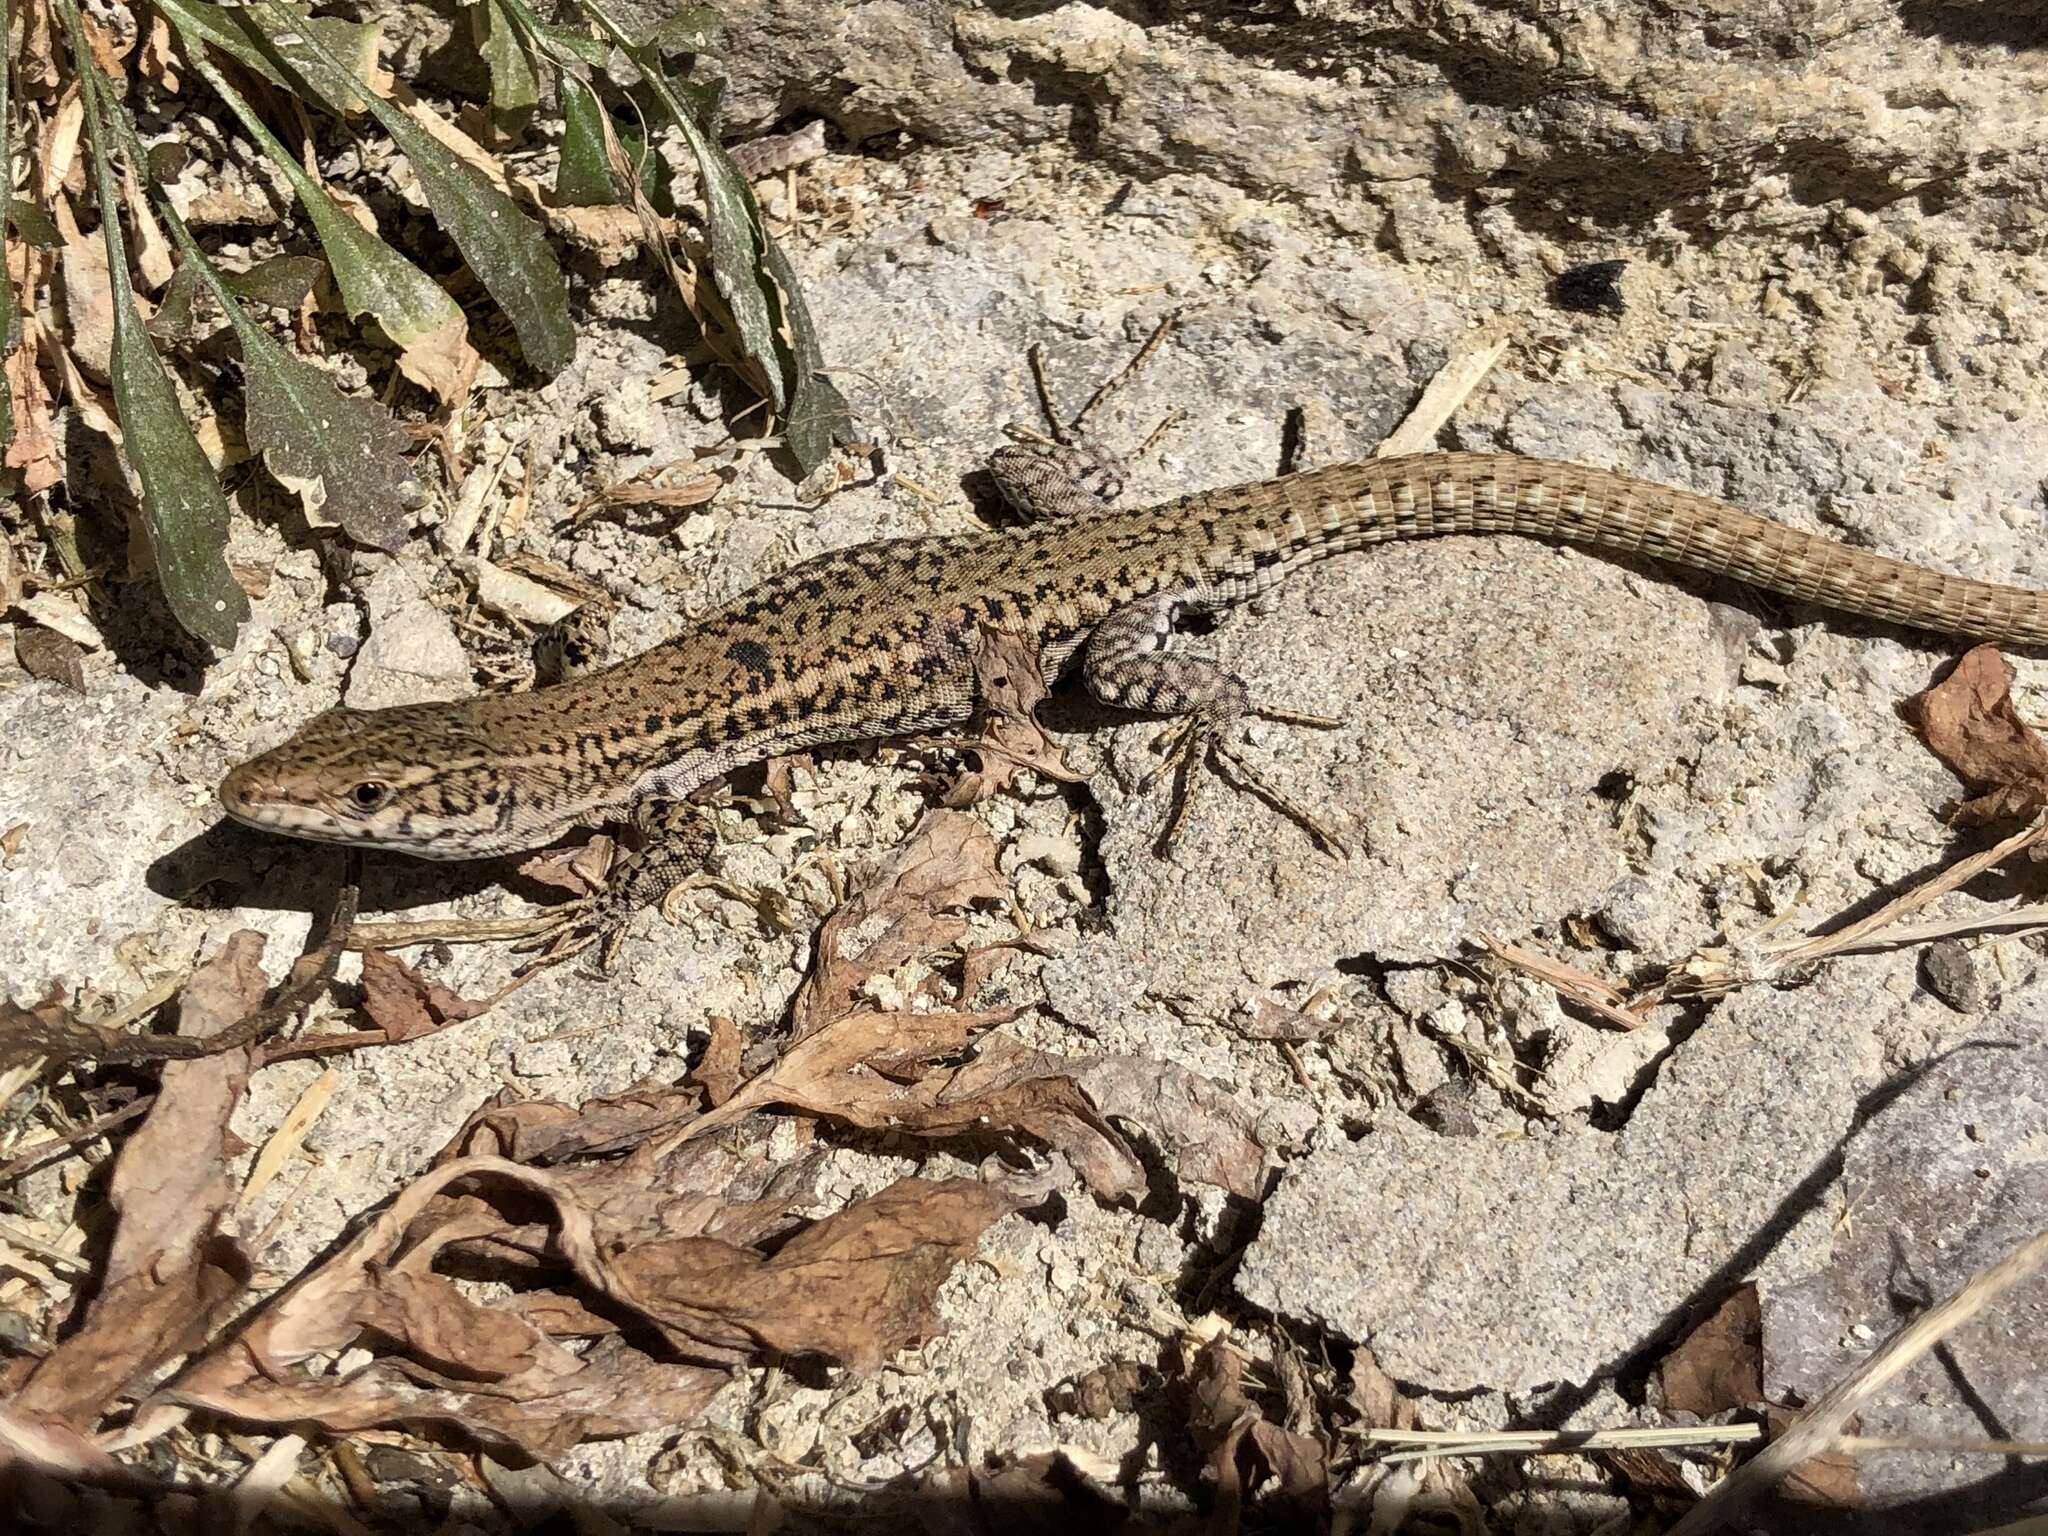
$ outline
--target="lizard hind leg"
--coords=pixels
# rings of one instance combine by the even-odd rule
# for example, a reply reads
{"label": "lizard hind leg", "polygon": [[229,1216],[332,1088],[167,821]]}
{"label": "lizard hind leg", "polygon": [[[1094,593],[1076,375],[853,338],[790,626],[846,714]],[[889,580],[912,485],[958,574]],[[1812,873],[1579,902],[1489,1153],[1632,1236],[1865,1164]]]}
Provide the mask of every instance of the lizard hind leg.
{"label": "lizard hind leg", "polygon": [[1328,728],[1340,723],[1324,717],[1251,705],[1245,682],[1207,656],[1169,649],[1176,597],[1161,595],[1124,605],[1110,614],[1093,630],[1082,651],[1082,678],[1094,698],[1116,707],[1180,717],[1180,723],[1167,734],[1165,760],[1150,782],[1171,771],[1175,782],[1173,802],[1157,846],[1162,855],[1169,852],[1187,814],[1198,780],[1193,771],[1200,759],[1224,777],[1258,796],[1302,828],[1323,851],[1340,856],[1347,851],[1342,840],[1305,806],[1270,781],[1234,744],[1238,726],[1250,714],[1287,724]]}
{"label": "lizard hind leg", "polygon": [[[1009,429],[1016,441],[991,453],[988,468],[1005,500],[1023,518],[1034,521],[1100,510],[1120,497],[1124,481],[1121,457],[1083,432],[1091,415],[1145,365],[1171,330],[1177,316],[1171,314],[1162,320],[1134,357],[1116,374],[1102,384],[1072,420],[1062,423],[1047,373],[1042,346],[1031,347],[1029,361],[1050,437],[1017,426]],[[1175,411],[1159,424],[1137,450],[1136,458],[1145,456],[1183,413]]]}

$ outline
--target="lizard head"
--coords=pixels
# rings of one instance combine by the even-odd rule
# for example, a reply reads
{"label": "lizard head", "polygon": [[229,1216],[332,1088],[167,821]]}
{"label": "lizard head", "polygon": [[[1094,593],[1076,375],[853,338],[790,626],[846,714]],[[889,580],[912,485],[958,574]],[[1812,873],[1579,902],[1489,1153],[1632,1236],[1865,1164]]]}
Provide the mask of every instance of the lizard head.
{"label": "lizard head", "polygon": [[323,714],[285,743],[230,770],[219,787],[219,800],[229,816],[250,826],[317,841],[388,848],[425,858],[477,858],[532,847],[548,840],[530,816],[517,815],[518,796],[501,767],[494,772],[488,747],[463,711],[443,705],[364,710],[338,708]]}

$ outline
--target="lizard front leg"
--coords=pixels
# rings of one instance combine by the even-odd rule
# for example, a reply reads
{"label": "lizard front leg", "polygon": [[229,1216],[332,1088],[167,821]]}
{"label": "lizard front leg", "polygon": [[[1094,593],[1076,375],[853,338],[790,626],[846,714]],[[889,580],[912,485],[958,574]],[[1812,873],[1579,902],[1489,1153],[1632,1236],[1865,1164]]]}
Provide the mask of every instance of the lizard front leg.
{"label": "lizard front leg", "polygon": [[1300,803],[1271,783],[1238,749],[1232,739],[1246,714],[1254,714],[1284,723],[1329,728],[1339,723],[1319,716],[1253,706],[1244,682],[1207,656],[1169,649],[1179,598],[1164,593],[1117,608],[1095,627],[1082,649],[1082,678],[1094,698],[1117,707],[1182,718],[1161,771],[1174,770],[1177,782],[1175,800],[1157,846],[1162,855],[1169,850],[1185,818],[1196,781],[1191,772],[1197,758],[1261,797],[1306,831],[1325,852],[1343,854],[1343,842]]}
{"label": "lizard front leg", "polygon": [[535,954],[520,968],[523,973],[560,963],[595,945],[600,946],[599,967],[610,970],[633,917],[644,908],[660,905],[675,891],[693,883],[715,882],[716,831],[703,808],[687,800],[648,795],[635,803],[630,823],[637,844],[614,863],[601,890],[573,904],[553,927],[518,946]]}

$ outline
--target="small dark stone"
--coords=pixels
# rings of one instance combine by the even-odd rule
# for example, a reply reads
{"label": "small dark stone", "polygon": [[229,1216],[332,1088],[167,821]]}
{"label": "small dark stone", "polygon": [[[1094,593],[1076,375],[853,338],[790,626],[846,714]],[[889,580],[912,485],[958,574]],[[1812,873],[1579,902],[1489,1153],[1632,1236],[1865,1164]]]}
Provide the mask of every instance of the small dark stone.
{"label": "small dark stone", "polygon": [[1987,967],[1980,956],[1959,939],[1948,938],[1930,945],[1921,959],[1922,980],[1930,992],[1958,1013],[1969,1015],[1985,1012],[1993,1000],[1995,985],[1987,973]]}
{"label": "small dark stone", "polygon": [[1417,1122],[1442,1135],[1452,1137],[1472,1137],[1478,1135],[1480,1129],[1474,1102],[1476,1095],[1473,1083],[1469,1079],[1454,1078],[1418,1101],[1410,1112]]}
{"label": "small dark stone", "polygon": [[1602,312],[1619,315],[1625,308],[1625,301],[1617,282],[1629,263],[1624,258],[1580,264],[1568,269],[1555,278],[1552,288],[1554,302],[1564,310],[1582,313]]}

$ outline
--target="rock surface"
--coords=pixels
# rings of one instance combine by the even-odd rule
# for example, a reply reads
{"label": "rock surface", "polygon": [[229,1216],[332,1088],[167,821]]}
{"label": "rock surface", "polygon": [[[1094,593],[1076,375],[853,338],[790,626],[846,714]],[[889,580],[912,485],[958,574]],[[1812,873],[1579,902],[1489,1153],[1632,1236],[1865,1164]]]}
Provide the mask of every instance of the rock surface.
{"label": "rock surface", "polygon": [[[1245,1105],[1278,1175],[1261,1211],[1160,1179],[1143,1205],[1006,1218],[944,1293],[951,1331],[896,1371],[857,1381],[757,1371],[718,1399],[709,1429],[582,1448],[558,1469],[575,1490],[616,1507],[725,1487],[730,1444],[763,1445],[767,1483],[804,1464],[820,1499],[924,1465],[1069,1444],[1170,1482],[1152,1405],[1096,1422],[1061,1412],[1055,1388],[1106,1361],[1147,1359],[1193,1315],[1275,1316],[1307,1342],[1367,1341],[1435,1426],[1484,1428],[1568,1402],[1617,1416],[1637,1365],[1714,1285],[1763,1277],[1774,1387],[1814,1395],[1914,1301],[1947,1289],[2025,1225],[2048,1063],[2034,1047],[2048,999],[2037,938],[1842,960],[1806,983],[1658,1013],[1653,1029],[1621,1038],[1475,958],[1481,933],[1531,945],[1624,987],[1706,943],[1811,929],[1896,893],[1960,851],[1938,813],[1957,788],[1894,714],[1952,653],[1948,642],[1795,609],[1735,586],[1518,541],[1455,539],[1329,564],[1201,638],[1271,704],[1339,717],[1331,732],[1254,725],[1248,749],[1353,844],[1333,861],[1253,798],[1205,783],[1171,859],[1155,858],[1157,731],[1066,701],[1047,712],[1063,743],[1100,765],[1085,791],[1033,785],[982,806],[1016,895],[988,932],[1048,951],[1005,977],[1027,1045],[1159,1058],[1213,1078]],[[1496,334],[1509,348],[1439,438],[1626,469],[1949,570],[2048,584],[2040,444],[2048,433],[2048,60],[2037,7],[1701,0],[1562,11],[1550,2],[1130,6],[730,0],[728,128],[831,119],[833,153],[796,171],[795,224],[778,225],[866,443],[822,500],[752,453],[717,500],[678,518],[563,520],[593,489],[759,430],[701,376],[650,407],[648,381],[691,345],[653,265],[577,272],[578,360],[546,386],[491,389],[485,445],[534,465],[530,517],[500,539],[605,586],[629,653],[804,555],[872,538],[979,528],[995,515],[976,471],[1007,421],[1036,423],[1024,348],[1043,342],[1068,411],[1175,311],[1170,341],[1092,428],[1128,448],[1177,407],[1191,416],[1127,474],[1133,504],[1372,450],[1449,358]],[[272,578],[235,650],[201,667],[151,634],[137,584],[120,586],[82,697],[0,666],[0,990],[109,1012],[251,925],[290,951],[339,874],[329,852],[219,827],[211,792],[225,767],[336,703],[425,697],[516,673],[521,636],[475,616],[431,504],[421,538],[339,574],[293,521],[238,514],[230,556]],[[707,893],[672,926],[647,918],[609,979],[555,972],[460,1029],[337,1060],[334,1099],[292,1168],[244,1214],[254,1232],[292,1201],[260,1263],[290,1275],[423,1165],[473,1109],[506,1086],[571,1102],[682,1071],[714,1013],[771,1038],[810,955],[805,900],[894,845],[930,798],[903,750],[831,752],[795,772],[794,823],[772,834],[725,808],[728,878],[793,893],[794,932]],[[505,916],[535,892],[506,865],[430,867],[370,859],[363,904],[375,917]],[[1871,1477],[1940,1527],[1942,1489],[2006,1520],[2037,1506],[2035,1487],[1936,1460]],[[2010,1420],[1965,1420],[1932,1376],[1867,1417],[1866,1433],[2042,1433],[2033,1398],[1990,1396]],[[258,1075],[234,1131],[259,1147],[324,1068],[295,1060]],[[2037,1294],[1957,1343],[1991,1388],[2039,1327]],[[430,978],[474,998],[503,982],[507,957],[475,946],[415,955]],[[1557,307],[1560,273],[1623,257],[1620,312]],[[832,1198],[913,1167],[905,1151],[835,1144]],[[1980,881],[1930,914],[1964,921],[2035,887],[2032,871]],[[18,1186],[54,1241],[78,1198],[53,1172]],[[1561,1497],[1527,1519],[1588,1531],[1604,1516]],[[446,37],[446,18],[415,12],[405,60]],[[1915,1263],[1904,1303],[1883,1258],[1896,1238]],[[2021,661],[2020,710],[2038,716],[2042,671]],[[353,1017],[351,959],[322,1027]]]}

